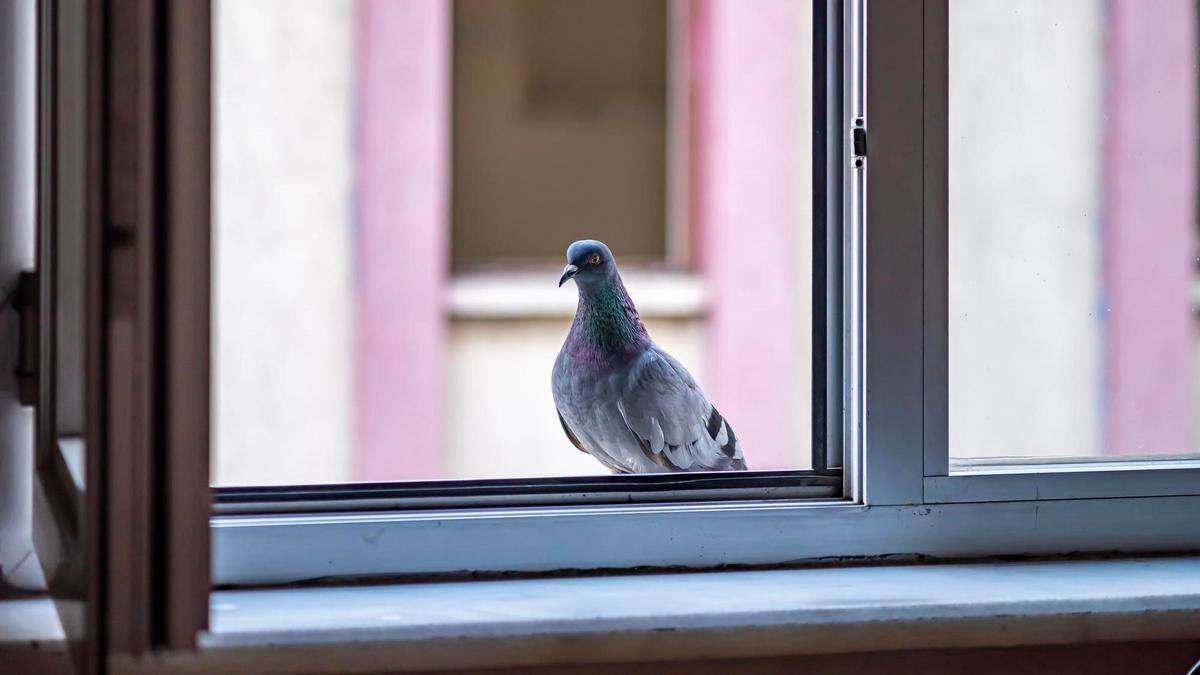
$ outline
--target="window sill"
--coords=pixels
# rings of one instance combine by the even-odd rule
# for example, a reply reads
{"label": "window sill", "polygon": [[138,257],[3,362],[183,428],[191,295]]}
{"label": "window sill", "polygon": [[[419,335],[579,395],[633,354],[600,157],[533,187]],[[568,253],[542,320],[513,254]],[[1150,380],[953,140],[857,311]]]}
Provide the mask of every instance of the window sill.
{"label": "window sill", "polygon": [[280,669],[296,672],[455,669],[596,662],[729,658],[918,649],[1025,646],[1200,638],[1200,558],[1143,559],[848,567],[579,578],[533,579],[376,586],[216,591],[212,597],[212,628],[195,654],[170,657],[183,670]]}
{"label": "window sill", "polygon": [[71,667],[65,638],[53,601],[47,596],[0,600],[0,664],[4,664],[4,672],[20,673],[32,675],[69,672]]}
{"label": "window sill", "polygon": [[[574,314],[577,296],[573,288],[559,288],[555,284],[559,270],[548,268],[543,270],[465,273],[456,276],[449,282],[447,298],[447,313],[453,319],[497,319],[570,318]],[[623,273],[623,279],[643,318],[697,318],[703,315],[706,304],[706,292],[701,277],[688,273],[634,268]]]}

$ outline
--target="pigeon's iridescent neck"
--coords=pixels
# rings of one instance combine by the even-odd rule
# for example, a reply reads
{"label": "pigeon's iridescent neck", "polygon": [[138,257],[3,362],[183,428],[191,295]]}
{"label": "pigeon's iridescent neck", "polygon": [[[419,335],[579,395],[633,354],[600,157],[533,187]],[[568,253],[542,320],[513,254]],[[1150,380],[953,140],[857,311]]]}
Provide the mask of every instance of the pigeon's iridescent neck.
{"label": "pigeon's iridescent neck", "polygon": [[575,356],[583,360],[599,362],[638,354],[649,341],[648,333],[619,276],[593,287],[581,289],[576,313],[568,341]]}

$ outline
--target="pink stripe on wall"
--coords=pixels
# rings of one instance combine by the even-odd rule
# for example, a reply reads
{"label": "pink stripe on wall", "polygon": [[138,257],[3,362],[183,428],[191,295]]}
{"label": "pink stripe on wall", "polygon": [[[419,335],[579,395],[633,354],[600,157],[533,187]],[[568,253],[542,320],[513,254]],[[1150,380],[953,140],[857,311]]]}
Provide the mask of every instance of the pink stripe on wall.
{"label": "pink stripe on wall", "polygon": [[1192,451],[1194,320],[1192,306],[1196,243],[1196,60],[1195,7],[1189,0],[1109,0],[1106,52],[1108,70],[1104,176],[1105,197],[1104,266],[1106,301],[1106,452],[1117,455],[1180,453]]}
{"label": "pink stripe on wall", "polygon": [[359,480],[428,479],[442,476],[442,425],[444,349],[443,292],[447,262],[449,152],[450,30],[451,6],[448,0],[361,0],[358,6],[358,130],[357,185],[358,189],[356,317],[356,464],[352,475]]}
{"label": "pink stripe on wall", "polygon": [[737,431],[751,469],[795,468],[801,439],[795,438],[793,416],[809,413],[797,407],[795,372],[798,337],[793,325],[796,221],[795,191],[808,188],[799,184],[794,153],[800,121],[796,42],[800,7],[792,0],[699,0],[692,5],[693,147],[693,212],[697,228],[698,261],[708,280],[711,302],[706,335],[708,394]]}

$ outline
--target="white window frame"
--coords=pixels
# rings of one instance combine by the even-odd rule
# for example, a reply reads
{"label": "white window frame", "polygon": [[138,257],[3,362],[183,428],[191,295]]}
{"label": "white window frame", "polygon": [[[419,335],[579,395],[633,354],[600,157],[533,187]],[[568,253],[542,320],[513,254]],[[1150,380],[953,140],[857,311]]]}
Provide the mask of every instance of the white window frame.
{"label": "white window frame", "polygon": [[[1193,461],[991,468],[964,473],[950,471],[947,442],[947,0],[848,0],[845,6],[847,58],[844,211],[846,217],[844,294],[845,500],[826,502],[748,498],[742,501],[311,514],[219,515],[212,519],[213,578],[217,585],[284,583],[325,577],[579,570],[781,564],[807,560],[872,558],[888,556],[957,558],[999,555],[1051,555],[1081,552],[1162,552],[1200,549],[1200,466]],[[870,138],[869,157],[858,167],[850,149],[851,129],[860,119]]]}

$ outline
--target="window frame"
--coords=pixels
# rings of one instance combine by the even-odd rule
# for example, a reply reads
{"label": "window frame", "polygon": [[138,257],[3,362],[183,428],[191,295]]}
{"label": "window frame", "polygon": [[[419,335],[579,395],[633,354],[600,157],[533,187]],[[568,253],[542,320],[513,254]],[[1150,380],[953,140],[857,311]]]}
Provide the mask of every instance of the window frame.
{"label": "window frame", "polygon": [[[210,148],[209,2],[163,4],[147,0],[77,3],[37,0],[37,255],[39,352],[33,476],[33,539],[77,669],[100,673],[109,654],[144,655],[161,649],[190,649],[208,622],[209,538],[194,535],[208,527],[209,394],[208,373]],[[62,266],[59,231],[69,227],[82,242],[82,326],[65,327],[54,320],[56,304],[64,297],[56,281]],[[62,439],[56,420],[60,374],[81,380],[83,425]],[[53,347],[60,336],[81,341],[82,363],[65,363]],[[67,181],[61,156],[79,164]],[[77,50],[68,60],[59,49],[68,42]],[[64,204],[72,208],[75,217],[60,217]]]}
{"label": "window frame", "polygon": [[[692,512],[698,505],[724,513],[767,506],[791,505],[804,508],[816,503],[838,504],[855,484],[842,469],[843,438],[853,436],[842,429],[845,420],[840,381],[844,366],[842,301],[841,265],[829,266],[826,285],[815,285],[814,343],[830,345],[814,368],[840,378],[827,387],[822,377],[814,377],[814,387],[837,402],[814,414],[814,426],[827,431],[813,447],[813,470],[710,474],[626,476],[587,478],[468,481],[431,481],[330,486],[215,487],[213,530],[214,562],[239,560],[262,568],[249,570],[240,562],[213,577],[217,584],[242,583],[276,573],[283,563],[255,556],[256,563],[225,551],[240,549],[242,532],[265,533],[267,528],[307,525],[304,537],[340,537],[340,528],[366,525],[419,527],[448,518],[511,521],[503,515],[541,516],[550,513],[586,514],[588,523],[599,524],[602,519],[624,520],[632,503],[649,502],[659,513]],[[844,61],[841,33],[845,21],[840,0],[818,3],[813,16],[833,33],[836,27],[839,39],[814,42],[828,66],[813,82],[828,91],[823,111],[831,115],[825,127],[815,133],[814,143],[823,143],[824,152],[814,158],[814,191],[827,196],[814,222],[814,243],[820,243],[819,251],[841,261],[846,144],[841,130],[846,124],[841,73],[852,64]],[[366,550],[358,552],[359,561],[331,571],[335,575],[441,573],[459,569],[453,556],[411,567],[396,562],[392,553],[378,559]],[[632,565],[658,566],[659,560],[639,557],[633,549],[625,554]]]}
{"label": "window frame", "polygon": [[1018,501],[1169,496],[1200,496],[1200,461],[1194,458],[1115,461],[1067,461],[1027,463],[973,462],[957,466],[951,461],[949,444],[948,235],[949,222],[948,207],[949,33],[948,0],[926,0],[924,107],[925,160],[922,167],[925,175],[924,275],[925,359],[924,414],[925,420],[923,498],[928,503]]}
{"label": "window frame", "polygon": [[[843,168],[843,194],[834,208],[822,201],[825,219],[836,210],[845,214],[841,336],[845,451],[844,501],[774,501],[750,496],[737,501],[611,505],[566,505],[348,513],[220,513],[212,519],[214,583],[220,586],[290,583],[319,578],[553,572],[637,568],[704,568],[870,558],[964,558],[995,555],[1042,556],[1091,551],[1154,552],[1200,549],[1200,521],[1189,515],[1200,509],[1197,468],[1086,466],[980,470],[967,475],[950,471],[947,452],[946,215],[947,0],[846,2],[843,24],[847,78],[841,104],[839,138],[821,148]],[[859,119],[870,138],[870,157],[855,157],[850,141]],[[818,21],[830,21],[842,4],[833,0],[815,9]]]}
{"label": "window frame", "polygon": [[[671,555],[645,554],[637,537],[623,538],[622,546],[612,547],[613,537],[599,532],[629,526],[636,515],[666,528],[687,519],[717,517],[757,532],[763,512],[777,514],[821,506],[861,510],[861,482],[854,473],[856,449],[846,443],[861,440],[861,404],[852,399],[865,389],[855,385],[843,394],[842,382],[862,375],[861,355],[849,346],[862,341],[860,282],[842,280],[843,274],[861,274],[863,235],[842,233],[861,224],[864,167],[853,167],[849,157],[849,114],[863,118],[861,84],[845,87],[842,73],[853,72],[854,83],[861,83],[862,60],[843,47],[848,42],[861,45],[861,11],[844,9],[843,0],[827,0],[814,6],[814,91],[826,121],[814,134],[814,188],[814,249],[833,261],[814,288],[814,344],[825,345],[813,367],[831,379],[814,378],[814,392],[836,403],[813,410],[814,426],[825,434],[814,446],[814,470],[680,476],[666,475],[555,480],[453,481],[347,486],[305,486],[215,489],[216,514],[213,519],[214,583],[219,585],[297,581],[311,577],[521,571],[620,567],[705,566],[743,563],[732,550],[715,557],[704,553],[705,545],[683,530],[670,535],[684,547]],[[440,529],[450,522],[484,530],[460,541],[480,543],[483,532],[501,538],[474,548],[477,553],[507,548],[502,542],[529,536],[529,523],[537,522],[535,529],[568,523],[586,541],[609,540],[609,555],[585,558],[521,554],[508,562],[466,562],[472,557],[430,541],[421,554],[380,545],[386,531],[403,527],[405,535],[431,527]],[[284,541],[264,548],[248,542],[277,537],[290,541],[320,542],[320,549],[347,553],[319,569],[303,570],[293,553],[275,556],[289,548]],[[746,559],[774,560],[778,553],[748,553]],[[829,491],[832,478],[841,479],[836,494]],[[705,491],[703,483],[717,484],[721,487]],[[855,213],[853,221],[844,220],[843,213]],[[843,257],[860,262],[842,266]],[[363,535],[359,527],[376,533]]]}

